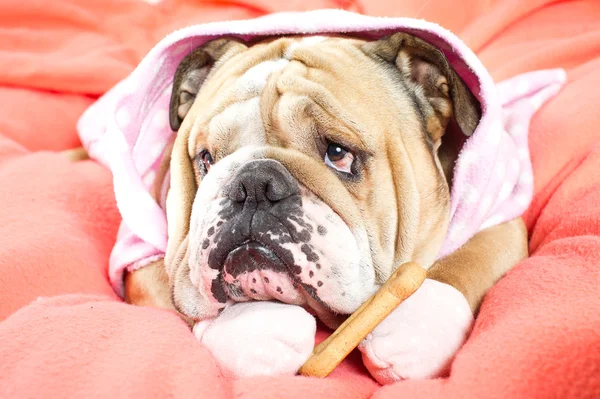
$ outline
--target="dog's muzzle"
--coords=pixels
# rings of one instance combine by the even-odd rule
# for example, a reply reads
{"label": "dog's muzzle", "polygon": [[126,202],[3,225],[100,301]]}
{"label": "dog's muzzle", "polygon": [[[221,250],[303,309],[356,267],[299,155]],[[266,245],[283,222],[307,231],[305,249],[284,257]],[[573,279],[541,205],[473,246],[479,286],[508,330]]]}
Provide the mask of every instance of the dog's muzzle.
{"label": "dog's muzzle", "polygon": [[214,240],[216,246],[209,255],[208,266],[218,271],[218,276],[211,284],[211,292],[220,303],[230,299],[236,301],[277,299],[297,303],[302,303],[296,276],[301,273],[301,267],[294,264],[294,257],[290,250],[282,246],[287,243],[301,243],[310,241],[310,233],[305,228],[302,216],[302,200],[298,183],[287,170],[279,162],[272,160],[254,160],[242,165],[226,189],[227,195],[222,204],[222,209],[219,215],[223,221]]}
{"label": "dog's muzzle", "polygon": [[228,303],[255,300],[273,300],[306,307],[313,310],[322,319],[330,313],[350,314],[376,289],[374,271],[367,258],[361,257],[361,247],[366,241],[360,230],[353,232],[341,218],[313,192],[301,184],[281,162],[272,159],[256,158],[249,160],[231,158],[216,164],[199,189],[192,213],[190,232],[189,259],[191,280],[208,303],[202,305],[216,312]]}

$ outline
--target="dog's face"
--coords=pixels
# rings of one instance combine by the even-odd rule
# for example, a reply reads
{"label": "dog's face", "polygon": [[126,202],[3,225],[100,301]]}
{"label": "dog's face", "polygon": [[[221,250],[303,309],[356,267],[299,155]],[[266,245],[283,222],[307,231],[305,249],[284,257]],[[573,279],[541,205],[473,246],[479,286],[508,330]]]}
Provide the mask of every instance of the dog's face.
{"label": "dog's face", "polygon": [[[337,37],[291,37],[268,40],[251,45],[228,39],[214,40],[190,53],[180,64],[174,82],[170,113],[171,127],[178,132],[171,158],[171,185],[167,201],[169,244],[165,262],[171,279],[174,303],[183,314],[198,319],[214,316],[229,301],[274,300],[306,306],[326,321],[331,314],[349,314],[358,308],[401,263],[412,260],[427,268],[434,262],[448,225],[451,172],[461,139],[473,133],[480,114],[478,104],[439,51],[426,43],[403,33],[373,42]],[[459,134],[444,134],[453,127]]]}

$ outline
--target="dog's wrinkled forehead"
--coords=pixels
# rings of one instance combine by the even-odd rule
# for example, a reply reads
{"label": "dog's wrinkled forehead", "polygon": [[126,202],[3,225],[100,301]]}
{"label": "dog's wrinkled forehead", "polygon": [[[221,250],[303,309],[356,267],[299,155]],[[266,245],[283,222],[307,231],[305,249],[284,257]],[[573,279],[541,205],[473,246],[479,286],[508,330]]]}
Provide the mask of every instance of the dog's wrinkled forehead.
{"label": "dog's wrinkled forehead", "polygon": [[[335,124],[335,133],[345,136],[344,141],[350,141],[361,150],[373,151],[377,146],[372,137],[363,134],[363,126],[376,127],[376,119],[370,117],[360,105],[372,90],[381,90],[374,81],[370,88],[366,83],[372,74],[365,62],[372,62],[356,50],[354,39],[317,36],[273,39],[250,46],[232,40],[212,42],[189,56],[179,69],[189,69],[189,73],[179,73],[174,86],[171,110],[171,122],[174,128],[190,136],[190,157],[196,155],[201,148],[209,148],[215,161],[246,145],[265,145],[296,149],[302,152],[318,154],[318,134]],[[383,113],[386,105],[383,101],[377,106]],[[369,102],[377,102],[378,98],[371,98]]]}
{"label": "dog's wrinkled forehead", "polygon": [[340,142],[370,154],[380,148],[390,120],[404,126],[421,124],[422,128],[412,130],[428,131],[427,140],[435,142],[440,138],[455,107],[458,126],[467,137],[473,133],[479,117],[478,104],[439,50],[424,41],[405,34],[396,34],[388,38],[372,42],[347,37],[327,36],[289,37],[270,39],[251,45],[232,39],[217,39],[194,50],[179,65],[174,81],[170,109],[170,127],[190,137],[190,156],[195,157],[201,148],[210,150],[214,160],[220,159],[245,145],[264,145],[297,149],[308,154],[320,154],[317,138]]}

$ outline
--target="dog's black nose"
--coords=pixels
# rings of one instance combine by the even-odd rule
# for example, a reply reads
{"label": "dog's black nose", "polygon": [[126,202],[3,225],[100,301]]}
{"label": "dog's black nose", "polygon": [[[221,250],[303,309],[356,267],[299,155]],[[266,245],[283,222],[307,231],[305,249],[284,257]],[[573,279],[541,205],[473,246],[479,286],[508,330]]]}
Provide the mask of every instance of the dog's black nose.
{"label": "dog's black nose", "polygon": [[283,165],[277,161],[268,159],[250,161],[240,168],[232,182],[229,191],[229,197],[232,201],[240,203],[249,202],[277,202],[299,193],[299,188],[297,182]]}

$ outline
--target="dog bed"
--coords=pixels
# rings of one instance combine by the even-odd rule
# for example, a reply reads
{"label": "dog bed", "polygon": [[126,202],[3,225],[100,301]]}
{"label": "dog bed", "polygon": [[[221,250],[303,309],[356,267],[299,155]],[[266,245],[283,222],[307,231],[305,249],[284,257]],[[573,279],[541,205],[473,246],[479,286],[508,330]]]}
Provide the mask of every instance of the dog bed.
{"label": "dog bed", "polygon": [[[53,2],[4,0],[0,7],[0,294],[0,397],[226,397],[433,398],[600,398],[600,208],[600,132],[600,91],[600,4],[594,0],[565,2],[546,0],[460,0],[460,4],[444,0],[385,2],[314,0],[279,2],[275,1],[77,0]],[[402,382],[382,388],[370,378],[355,352],[326,380],[299,377],[263,377],[231,381],[223,378],[209,352],[198,343],[177,316],[167,311],[125,305],[114,293],[107,279],[108,258],[120,220],[113,194],[111,177],[107,169],[91,161],[72,163],[54,151],[78,146],[75,123],[86,107],[126,75],[164,34],[184,26],[214,20],[249,18],[275,11],[314,9],[319,8],[344,8],[373,15],[420,17],[438,23],[456,32],[479,56],[496,81],[530,70],[560,67],[567,69],[568,81],[562,92],[539,111],[531,123],[530,147],[535,179],[534,200],[524,217],[530,233],[532,256],[514,268],[486,297],[471,336],[457,356],[448,379]],[[328,333],[322,328],[316,339],[322,340]]]}

